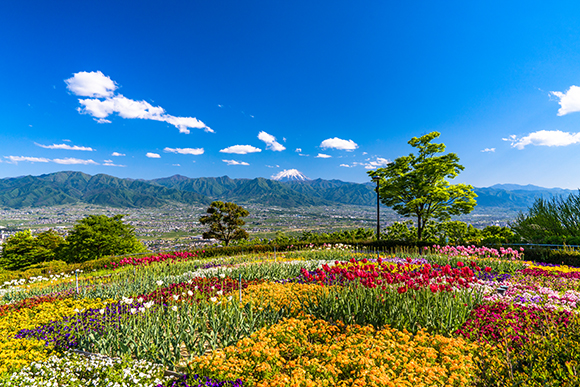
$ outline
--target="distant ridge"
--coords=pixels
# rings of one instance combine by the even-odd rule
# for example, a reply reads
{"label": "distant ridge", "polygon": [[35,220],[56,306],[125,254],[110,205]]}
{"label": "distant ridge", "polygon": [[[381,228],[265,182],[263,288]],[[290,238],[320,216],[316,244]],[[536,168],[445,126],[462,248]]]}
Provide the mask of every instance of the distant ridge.
{"label": "distant ridge", "polygon": [[80,203],[78,202],[124,208],[157,207],[170,202],[195,203],[208,203],[210,199],[197,193],[178,190],[174,188],[163,187],[146,182],[130,179],[122,179],[103,174],[93,176],[80,172],[67,171],[37,176],[27,176],[16,178],[0,179],[0,206],[12,208],[37,207]]}
{"label": "distant ridge", "polygon": [[[279,180],[261,178],[249,179],[233,179],[227,176],[215,177],[191,178],[180,175],[150,180],[123,179],[103,174],[93,176],[80,172],[67,171],[37,176],[28,176],[0,179],[0,206],[10,208],[36,207],[84,203],[125,208],[158,207],[172,202],[199,205],[206,205],[214,200],[233,201],[237,203],[284,207],[332,205],[353,205],[376,206],[376,195],[373,184],[362,184],[346,182],[340,180],[308,179],[297,170],[289,170],[287,174],[275,175]],[[513,184],[498,184],[491,187],[474,189],[478,206],[514,210],[525,210],[531,206],[538,197],[551,198],[560,196],[564,197],[576,191],[557,188],[550,189],[531,185],[524,186]]]}

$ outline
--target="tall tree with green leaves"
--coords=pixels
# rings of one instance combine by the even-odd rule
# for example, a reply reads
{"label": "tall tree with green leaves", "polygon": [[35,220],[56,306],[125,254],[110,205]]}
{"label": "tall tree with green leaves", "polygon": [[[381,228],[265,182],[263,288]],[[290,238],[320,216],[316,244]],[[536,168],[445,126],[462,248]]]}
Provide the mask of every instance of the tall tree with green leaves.
{"label": "tall tree with green leaves", "polygon": [[76,262],[81,262],[107,256],[146,252],[146,247],[135,237],[134,227],[123,222],[123,215],[117,215],[110,217],[103,215],[89,215],[76,223],[59,250],[58,255],[61,259],[69,263]]}
{"label": "tall tree with green leaves", "polygon": [[2,252],[0,256],[0,267],[10,270],[19,270],[38,263],[51,261],[55,259],[55,255],[58,248],[65,240],[55,231],[51,229],[34,236],[33,236],[30,230],[18,232],[7,239],[3,246]]}
{"label": "tall tree with green leaves", "polygon": [[203,233],[203,237],[207,239],[211,238],[220,239],[227,247],[232,240],[246,239],[250,236],[241,226],[245,225],[245,221],[241,218],[249,215],[248,211],[242,207],[234,203],[230,202],[214,201],[206,211],[208,215],[200,217],[199,221],[203,225],[209,226],[209,230]]}
{"label": "tall tree with green leaves", "polygon": [[473,210],[476,203],[472,185],[461,184],[451,185],[446,179],[454,179],[464,168],[459,162],[459,157],[454,153],[442,154],[446,148],[444,144],[431,143],[434,139],[440,136],[440,132],[432,132],[418,138],[414,137],[407,143],[419,150],[417,155],[412,153],[407,156],[400,157],[386,167],[367,172],[371,177],[379,179],[379,195],[382,203],[392,208],[399,214],[406,217],[414,217],[417,225],[417,239],[421,242],[426,223],[430,220],[448,220],[453,215],[467,214]]}

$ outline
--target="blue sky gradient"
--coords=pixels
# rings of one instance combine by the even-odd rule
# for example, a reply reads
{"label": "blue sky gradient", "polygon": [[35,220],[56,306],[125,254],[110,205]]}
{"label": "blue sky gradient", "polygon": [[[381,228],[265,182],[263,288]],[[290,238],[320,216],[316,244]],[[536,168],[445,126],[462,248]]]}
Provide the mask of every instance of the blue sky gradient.
{"label": "blue sky gradient", "polygon": [[580,3],[569,0],[554,4],[538,1],[437,2],[257,1],[168,1],[74,1],[25,1],[0,3],[0,178],[68,170],[148,179],[180,174],[191,177],[227,175],[234,178],[269,177],[285,169],[298,169],[308,177],[361,182],[369,181],[366,172],[412,151],[407,140],[437,130],[448,151],[457,153],[466,169],[455,181],[482,187],[504,182],[576,189],[580,187],[580,64]]}

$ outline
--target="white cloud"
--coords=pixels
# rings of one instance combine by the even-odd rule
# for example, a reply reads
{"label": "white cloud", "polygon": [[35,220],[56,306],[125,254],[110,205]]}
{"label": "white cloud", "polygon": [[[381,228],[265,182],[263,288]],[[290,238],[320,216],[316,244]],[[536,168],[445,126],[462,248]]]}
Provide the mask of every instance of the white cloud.
{"label": "white cloud", "polygon": [[104,163],[113,163],[113,160],[103,160]]}
{"label": "white cloud", "polygon": [[100,164],[90,159],[88,160],[72,158],[65,158],[63,159],[53,159],[52,161],[58,164],[72,165],[76,165],[80,164],[81,165],[98,165]]}
{"label": "white cloud", "polygon": [[296,148],[295,152],[297,153],[301,153],[302,151],[302,149],[300,148]]}
{"label": "white cloud", "polygon": [[146,157],[151,158],[160,158],[162,157],[158,154],[149,152],[147,154],[146,152]]}
{"label": "white cloud", "polygon": [[114,152],[110,155],[113,156],[118,156],[116,157],[122,156],[126,156],[126,154],[123,154],[118,152]]}
{"label": "white cloud", "polygon": [[221,160],[226,163],[228,164],[226,165],[242,165],[246,166],[250,165],[249,163],[241,161],[231,160]]}
{"label": "white cloud", "polygon": [[72,150],[87,151],[94,151],[96,150],[90,147],[76,146],[71,146],[67,144],[62,144],[44,145],[36,143],[34,144],[37,145],[37,146],[48,149]]}
{"label": "white cloud", "polygon": [[126,165],[119,165],[115,164],[112,162],[107,161],[101,165],[107,166],[118,167],[126,167]]}
{"label": "white cloud", "polygon": [[318,158],[331,158],[332,156],[325,154],[320,153],[316,156],[314,157]]}
{"label": "white cloud", "polygon": [[390,162],[388,159],[378,157],[373,161],[371,161],[365,164],[365,169],[373,169],[382,167],[386,166],[391,163]]}
{"label": "white cloud", "polygon": [[350,140],[344,140],[336,137],[334,138],[330,138],[323,141],[320,146],[323,149],[334,148],[332,149],[346,150],[351,151],[359,147],[354,141]]}
{"label": "white cloud", "polygon": [[373,169],[377,168],[384,167],[391,163],[388,159],[383,158],[379,157],[376,157],[374,161],[369,158],[365,160],[367,162],[354,162],[350,165],[346,164],[342,164],[339,166],[346,167],[351,167],[362,166],[366,168],[364,169]]}
{"label": "white cloud", "polygon": [[108,77],[104,75],[100,70],[96,72],[83,72],[75,73],[72,78],[65,80],[68,89],[73,93],[78,96],[98,98],[107,98],[112,96],[118,85]]}
{"label": "white cloud", "polygon": [[7,163],[17,164],[18,162],[25,161],[34,163],[35,162],[41,162],[46,163],[51,161],[50,159],[44,158],[33,157],[21,156],[4,156],[4,158],[8,160]]}
{"label": "white cloud", "polygon": [[502,140],[510,142],[512,147],[521,150],[527,145],[544,146],[567,146],[580,142],[580,133],[570,133],[557,130],[551,131],[542,130],[533,132],[526,136],[519,138],[515,135],[512,135],[507,138],[503,138]]}
{"label": "white cloud", "polygon": [[113,122],[104,118],[99,118],[98,120],[96,119],[94,120],[98,123],[102,124],[106,123],[110,123]]}
{"label": "white cloud", "polygon": [[480,151],[482,152],[495,152],[496,148],[486,148],[482,150]]}
{"label": "white cloud", "polygon": [[263,131],[262,131],[258,134],[258,138],[262,141],[266,143],[266,149],[269,149],[273,151],[282,151],[286,149],[284,146],[277,142],[275,137]]}
{"label": "white cloud", "polygon": [[204,153],[204,149],[202,148],[171,148],[167,147],[163,149],[165,150],[163,151],[167,152],[190,155],[200,155]]}
{"label": "white cloud", "polygon": [[17,156],[4,156],[4,158],[8,160],[7,163],[17,164],[19,162],[41,162],[45,163],[52,162],[59,164],[71,165],[75,164],[90,165],[98,165],[100,164],[90,159],[88,160],[72,158],[56,159],[41,158],[37,157]]}
{"label": "white cloud", "polygon": [[172,164],[172,166],[176,166],[179,167],[182,165],[178,164]]}
{"label": "white cloud", "polygon": [[571,113],[575,112],[580,111],[580,87],[572,85],[569,90],[565,93],[554,91],[549,93],[559,98],[560,109],[558,111],[558,115],[561,116]]}
{"label": "white cloud", "polygon": [[69,90],[78,96],[91,97],[86,99],[78,99],[82,107],[78,108],[79,113],[92,115],[98,123],[109,123],[112,121],[105,119],[116,112],[120,117],[128,119],[144,119],[165,122],[178,128],[180,133],[190,134],[190,128],[203,129],[207,132],[215,132],[201,121],[193,117],[177,117],[166,113],[162,107],[152,105],[145,101],[137,101],[127,98],[120,94],[114,95],[114,92],[117,88],[116,83],[104,75],[100,71],[91,73],[82,72],[74,74],[72,78],[65,80]]}
{"label": "white cloud", "polygon": [[223,149],[218,152],[224,153],[241,154],[243,154],[261,152],[261,149],[254,147],[250,145],[235,145]]}

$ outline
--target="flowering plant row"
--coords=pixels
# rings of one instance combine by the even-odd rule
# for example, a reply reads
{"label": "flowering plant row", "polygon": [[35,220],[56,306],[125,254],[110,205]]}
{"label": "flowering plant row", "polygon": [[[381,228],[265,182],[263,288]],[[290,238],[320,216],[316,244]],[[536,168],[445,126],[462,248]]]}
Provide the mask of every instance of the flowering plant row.
{"label": "flowering plant row", "polygon": [[[411,289],[416,290],[424,288],[428,288],[434,293],[445,291],[449,292],[455,289],[469,288],[471,283],[477,280],[473,272],[481,270],[472,260],[471,265],[473,270],[463,264],[463,262],[458,262],[457,267],[453,268],[449,265],[441,266],[437,264],[432,265],[426,264],[421,267],[411,264],[411,258],[404,264],[399,263],[395,265],[386,263],[379,257],[375,264],[365,259],[359,261],[353,258],[347,262],[336,261],[333,267],[325,264],[322,268],[311,273],[303,269],[302,273],[307,282],[317,282],[321,284],[342,284],[355,281],[368,288],[374,288],[381,287],[382,290],[386,290],[388,285],[397,285],[397,292],[403,293]],[[490,271],[489,267],[483,270]]]}

